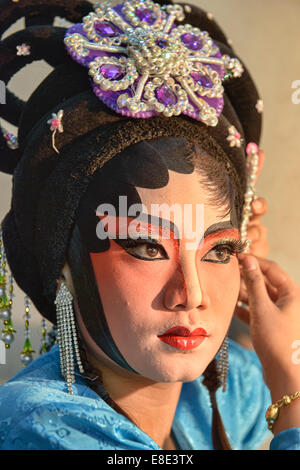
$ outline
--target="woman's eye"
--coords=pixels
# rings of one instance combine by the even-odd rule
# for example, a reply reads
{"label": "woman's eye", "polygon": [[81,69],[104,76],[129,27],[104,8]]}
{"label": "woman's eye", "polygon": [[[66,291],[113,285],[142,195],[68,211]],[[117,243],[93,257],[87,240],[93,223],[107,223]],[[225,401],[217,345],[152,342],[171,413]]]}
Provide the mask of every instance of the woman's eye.
{"label": "woman's eye", "polygon": [[162,247],[149,243],[146,242],[142,243],[136,243],[134,247],[132,242],[131,241],[131,246],[127,246],[123,244],[123,248],[131,255],[144,260],[157,260],[164,259],[168,258],[168,257],[165,251]]}
{"label": "woman's eye", "polygon": [[207,261],[219,263],[227,263],[230,261],[230,257],[234,252],[233,248],[228,245],[219,245],[210,250],[204,258],[202,258],[202,261]]}

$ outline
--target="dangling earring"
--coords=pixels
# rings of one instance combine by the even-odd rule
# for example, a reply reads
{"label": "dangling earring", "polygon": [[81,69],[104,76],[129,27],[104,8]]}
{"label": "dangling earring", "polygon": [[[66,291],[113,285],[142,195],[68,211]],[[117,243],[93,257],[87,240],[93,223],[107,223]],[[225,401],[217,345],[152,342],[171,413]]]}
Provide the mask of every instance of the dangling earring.
{"label": "dangling earring", "polygon": [[25,296],[25,316],[24,314],[25,322],[25,341],[23,349],[20,355],[21,360],[24,366],[28,365],[29,364],[33,361],[33,355],[35,352],[32,347],[30,339],[30,334],[29,323],[30,319],[29,304],[30,304],[28,296]]}
{"label": "dangling earring", "polygon": [[219,358],[217,366],[218,371],[222,386],[222,391],[224,392],[226,391],[227,381],[228,372],[229,368],[228,353],[228,337],[226,336],[221,347],[219,351]]}
{"label": "dangling earring", "polygon": [[76,358],[78,367],[80,372],[84,374],[84,371],[81,360],[79,350],[72,302],[73,298],[65,283],[61,280],[55,302],[56,306],[57,322],[57,336],[59,347],[61,372],[67,383],[68,392],[73,395],[72,383],[75,383],[75,372],[74,351]]}
{"label": "dangling earring", "polygon": [[10,277],[8,292],[7,291],[7,266],[6,253],[5,253],[2,235],[2,226],[0,226],[0,319],[3,320],[3,325],[2,334],[0,338],[5,344],[5,348],[8,349],[14,340],[14,334],[16,331],[14,328],[12,320],[12,316],[13,290],[13,282],[14,280],[12,274]]}

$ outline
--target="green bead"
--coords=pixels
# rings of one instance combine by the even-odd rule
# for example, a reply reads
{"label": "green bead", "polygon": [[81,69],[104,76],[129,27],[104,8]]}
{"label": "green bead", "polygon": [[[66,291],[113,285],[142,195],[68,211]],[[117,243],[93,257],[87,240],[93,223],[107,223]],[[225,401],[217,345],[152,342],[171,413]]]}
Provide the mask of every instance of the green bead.
{"label": "green bead", "polygon": [[22,354],[28,354],[36,352],[32,349],[32,346],[29,338],[26,338],[25,342],[24,343]]}
{"label": "green bead", "polygon": [[24,345],[24,349],[32,349],[32,346],[29,338],[26,338]]}
{"label": "green bead", "polygon": [[14,330],[12,320],[10,319],[6,320],[5,319],[4,324],[5,328],[2,331],[2,333],[16,333],[16,330]]}
{"label": "green bead", "polygon": [[9,302],[6,294],[5,292],[0,298],[0,308],[1,308],[9,306]]}

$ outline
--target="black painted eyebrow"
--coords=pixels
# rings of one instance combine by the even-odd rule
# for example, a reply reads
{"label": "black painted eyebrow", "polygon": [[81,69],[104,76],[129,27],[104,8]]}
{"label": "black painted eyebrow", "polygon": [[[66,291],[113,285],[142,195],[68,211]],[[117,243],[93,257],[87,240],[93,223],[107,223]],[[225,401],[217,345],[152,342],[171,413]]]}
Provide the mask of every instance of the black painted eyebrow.
{"label": "black painted eyebrow", "polygon": [[[155,225],[162,228],[163,228],[166,223],[166,226],[172,230],[175,236],[174,239],[177,240],[179,246],[180,245],[180,241],[179,232],[177,227],[172,221],[164,219],[160,217],[152,216],[149,221],[154,222],[154,226],[156,221],[159,222]],[[234,226],[231,221],[224,221],[226,222],[221,222],[214,224],[207,228],[201,240],[202,241],[209,235],[213,233],[227,229],[237,229],[238,231],[238,227]],[[150,236],[148,240],[153,242],[156,240],[154,239],[150,239]],[[149,216],[150,218],[149,214],[146,214],[142,213],[145,217]]]}
{"label": "black painted eyebrow", "polygon": [[214,224],[213,224],[209,227],[207,229],[204,234],[204,238],[205,238],[209,235],[216,232],[227,229],[237,229],[238,231],[238,227],[234,226],[231,221],[224,221],[226,222],[221,222]]}
{"label": "black painted eyebrow", "polygon": [[[177,240],[177,241],[180,246],[180,236],[179,231],[177,227],[174,222],[171,221],[163,218],[143,213],[142,214],[144,217],[143,221],[148,223],[152,222],[152,225],[154,225],[157,227],[162,228],[166,227],[171,230],[174,234],[174,239]],[[147,220],[148,217],[148,222]]]}

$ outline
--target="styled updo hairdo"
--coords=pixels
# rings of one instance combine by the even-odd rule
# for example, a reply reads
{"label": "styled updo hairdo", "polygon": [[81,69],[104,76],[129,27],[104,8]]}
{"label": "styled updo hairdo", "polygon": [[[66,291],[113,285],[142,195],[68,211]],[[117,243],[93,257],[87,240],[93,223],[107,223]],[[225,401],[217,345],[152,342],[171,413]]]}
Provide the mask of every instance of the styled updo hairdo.
{"label": "styled updo hairdo", "polygon": [[[250,141],[259,144],[261,129],[261,116],[255,108],[259,96],[254,83],[244,64],[244,72],[242,77],[224,81],[224,106],[218,125],[214,129],[183,115],[168,118],[161,115],[147,119],[136,119],[124,117],[108,109],[93,93],[87,71],[71,59],[67,54],[64,43],[65,28],[52,26],[55,18],[59,16],[73,23],[81,22],[83,17],[93,10],[93,4],[87,1],[73,0],[23,0],[19,2],[0,0],[0,36],[19,18],[25,17],[26,28],[2,40],[0,46],[0,78],[6,85],[17,72],[33,61],[44,59],[54,69],[32,94],[26,104],[7,89],[7,104],[0,107],[0,117],[18,127],[19,148],[15,149],[8,148],[6,138],[0,134],[0,170],[13,175],[13,188],[11,208],[2,223],[4,243],[9,266],[18,285],[30,298],[41,314],[51,322],[56,323],[55,307],[54,303],[58,279],[65,262],[76,223],[76,215],[81,201],[98,171],[111,159],[137,143],[165,137],[185,139],[221,163],[228,174],[234,190],[232,198],[238,219],[240,223],[246,187],[246,158],[245,147]],[[210,19],[206,12],[190,4],[183,3],[188,6],[185,22],[207,31],[222,53],[236,57],[223,32],[214,20]],[[216,405],[215,394],[219,384],[215,360],[206,369],[204,384],[209,388],[213,409],[212,438],[214,449],[230,448]],[[53,149],[48,121],[60,108],[64,110],[64,132],[56,137],[60,152],[59,157]],[[227,140],[228,128],[233,125],[244,139],[241,147],[230,147]],[[24,43],[30,46],[30,56],[16,56],[16,47]],[[162,4],[171,2],[157,1]]]}

